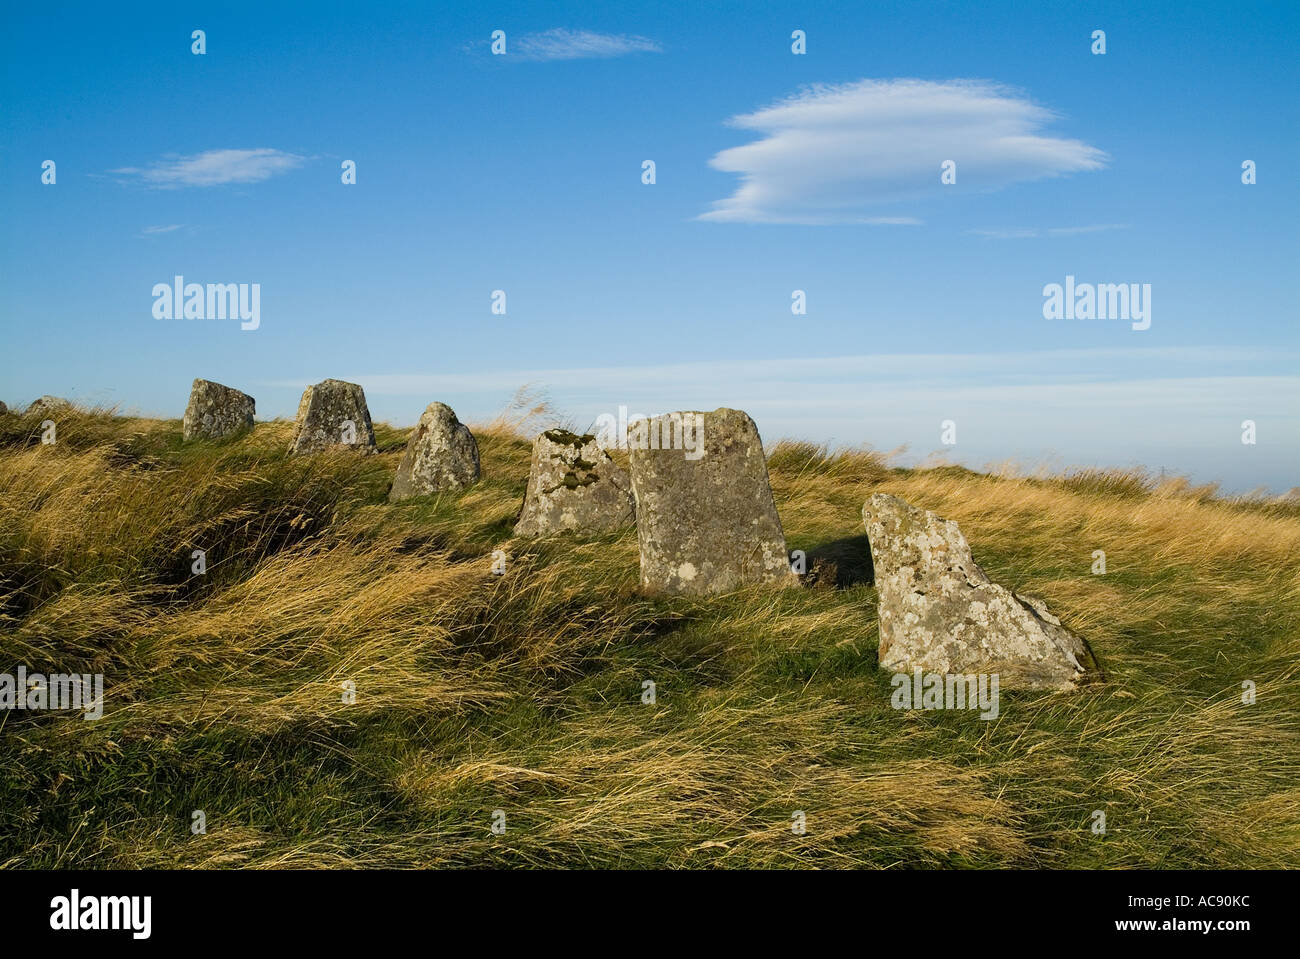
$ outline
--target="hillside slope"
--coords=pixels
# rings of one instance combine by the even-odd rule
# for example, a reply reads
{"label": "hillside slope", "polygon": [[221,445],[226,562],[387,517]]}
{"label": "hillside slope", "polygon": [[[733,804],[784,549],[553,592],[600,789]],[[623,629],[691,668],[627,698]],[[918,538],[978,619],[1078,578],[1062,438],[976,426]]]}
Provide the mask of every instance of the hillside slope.
{"label": "hillside slope", "polygon": [[[771,478],[789,547],[836,560],[839,588],[751,589],[711,600],[653,599],[639,595],[635,530],[591,540],[508,541],[528,475],[529,443],[504,425],[477,429],[484,480],[463,492],[390,506],[385,499],[407,432],[376,426],[380,455],[285,456],[292,424],[272,421],[233,441],[180,445],[180,424],[86,412],[61,418],[56,445],[40,446],[38,418],[0,417],[0,668],[105,674],[104,718],[0,711],[0,864],[11,867],[544,867],[1120,867],[1300,867],[1300,510],[1294,503],[1233,502],[1125,473],[1085,473],[1051,479],[993,477],[955,468],[897,471],[871,452],[830,453],[801,443],[769,444]],[[958,522],[993,580],[1045,597],[1061,620],[1087,638],[1108,676],[1104,685],[1065,695],[1002,692],[1000,716],[891,709],[889,676],[876,669],[875,592],[865,580],[864,498],[886,490]],[[505,575],[491,574],[494,549],[507,551]],[[1106,550],[1107,574],[1091,574],[1095,549]],[[191,574],[193,550],[206,551],[206,574]],[[1106,835],[1091,832],[1094,810],[1106,812]],[[193,811],[204,811],[206,834],[191,834]],[[1256,683],[1257,702],[1242,704],[1244,680]],[[655,683],[656,703],[642,704],[643,681]],[[492,833],[494,810],[505,812],[505,834]],[[791,831],[795,812],[806,813],[806,833]]]}

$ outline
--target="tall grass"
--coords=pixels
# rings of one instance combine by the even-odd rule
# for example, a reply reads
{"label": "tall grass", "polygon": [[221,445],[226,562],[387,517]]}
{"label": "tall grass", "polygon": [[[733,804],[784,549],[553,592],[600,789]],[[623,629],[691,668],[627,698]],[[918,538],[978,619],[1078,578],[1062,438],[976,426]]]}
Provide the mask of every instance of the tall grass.
{"label": "tall grass", "polygon": [[[750,590],[710,599],[649,598],[639,594],[634,530],[588,539],[510,540],[528,474],[529,442],[517,432],[546,426],[542,399],[522,396],[514,413],[477,430],[485,479],[464,491],[391,505],[385,499],[406,433],[378,425],[379,455],[286,456],[291,423],[263,423],[236,440],[181,445],[179,422],[120,418],[103,409],[60,416],[57,444],[41,446],[38,421],[0,417],[0,670],[103,672],[107,707],[98,722],[60,713],[0,712],[0,863],[10,867],[562,866],[573,867],[1173,867],[1300,866],[1300,511],[1291,502],[1235,501],[1129,472],[1092,471],[1052,477],[988,476],[953,467],[900,471],[877,453],[786,442],[771,446],[770,475],[790,547],[846,561],[865,550],[859,510],[869,493],[885,490],[959,521],[983,567],[1000,583],[1045,597],[1063,621],[1086,636],[1108,675],[1106,684],[1070,695],[1003,692],[1000,716],[891,710],[889,678],[876,668],[875,594],[864,577],[841,578],[838,589]],[[194,549],[207,554],[206,575],[190,573]],[[1096,549],[1106,551],[1107,574],[1091,574]],[[1094,810],[1106,812],[1106,835],[1091,832]],[[506,574],[492,575],[494,550],[507,554]],[[206,814],[206,834],[190,831],[195,809]],[[506,833],[492,833],[494,810],[505,813]],[[1258,699],[1242,704],[1247,679]]]}

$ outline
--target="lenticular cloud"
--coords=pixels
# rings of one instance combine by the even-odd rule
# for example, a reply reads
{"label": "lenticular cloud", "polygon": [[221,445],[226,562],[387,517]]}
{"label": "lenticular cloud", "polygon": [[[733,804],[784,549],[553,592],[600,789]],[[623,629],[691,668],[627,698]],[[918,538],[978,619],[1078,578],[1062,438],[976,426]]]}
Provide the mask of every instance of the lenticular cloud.
{"label": "lenticular cloud", "polygon": [[[720,151],[709,162],[716,169],[741,176],[734,195],[715,202],[701,220],[788,223],[919,222],[881,208],[946,190],[987,192],[1018,182],[1101,168],[1109,158],[1104,152],[1081,141],[1048,136],[1040,132],[1057,115],[1001,85],[983,81],[937,81],[903,80],[865,80],[846,85],[813,87],[758,111],[730,118],[729,125],[763,134],[754,142]],[[956,163],[956,184],[941,185],[941,165],[950,159]]]}

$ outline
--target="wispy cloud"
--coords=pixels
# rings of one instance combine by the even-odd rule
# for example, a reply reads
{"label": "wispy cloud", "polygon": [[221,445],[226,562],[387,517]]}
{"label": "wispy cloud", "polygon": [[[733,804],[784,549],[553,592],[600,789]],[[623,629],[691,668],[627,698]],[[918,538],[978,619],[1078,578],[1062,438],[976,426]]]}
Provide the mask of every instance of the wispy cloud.
{"label": "wispy cloud", "polygon": [[1128,224],[1098,224],[1083,226],[1046,228],[979,229],[968,231],[973,234],[994,239],[1014,239],[1050,237],[1061,237],[1095,233],[1113,230],[1128,229]]}
{"label": "wispy cloud", "polygon": [[182,224],[167,225],[149,226],[142,229],[141,235],[146,236],[164,234],[169,233],[182,228]]}
{"label": "wispy cloud", "polygon": [[[1295,486],[1300,470],[1299,354],[1292,350],[1209,346],[1072,349],[980,354],[883,354],[673,363],[639,366],[377,374],[359,370],[315,370],[299,379],[262,384],[284,389],[285,411],[291,415],[301,388],[330,374],[363,384],[376,418],[411,424],[431,398],[449,402],[466,421],[495,414],[522,383],[542,386],[573,429],[589,428],[601,413],[617,413],[619,403],[646,415],[681,409],[743,408],[753,415],[767,444],[782,436],[836,443],[869,442],[879,450],[909,446],[908,463],[936,450],[975,468],[1010,458],[1032,463],[1056,456],[1071,464],[1165,467],[1244,490],[1264,483],[1280,490]],[[1240,443],[1240,422],[1248,416],[1257,420],[1270,439],[1257,449]],[[958,423],[958,446],[942,447],[939,424],[947,418]]]}
{"label": "wispy cloud", "polygon": [[269,148],[212,150],[187,156],[169,155],[145,167],[125,167],[110,171],[115,174],[128,177],[158,188],[176,188],[188,186],[211,186],[235,183],[251,183],[263,181],[301,166],[305,157]]}
{"label": "wispy cloud", "polygon": [[641,36],[618,34],[604,34],[587,31],[556,28],[544,32],[527,34],[515,39],[507,39],[507,55],[530,61],[549,61],[583,59],[609,59],[637,53],[662,53],[662,47],[654,40]]}
{"label": "wispy cloud", "polygon": [[[1216,347],[1131,347],[1063,349],[992,353],[873,354],[668,363],[636,366],[555,367],[449,373],[367,373],[355,369],[348,374],[373,394],[422,396],[431,392],[484,393],[512,391],[523,383],[582,384],[563,388],[567,395],[594,397],[624,391],[660,395],[669,401],[686,388],[713,394],[739,389],[754,391],[766,405],[788,406],[814,389],[824,389],[827,396],[850,397],[860,392],[859,380],[883,384],[891,391],[906,383],[925,393],[942,384],[1023,385],[1030,381],[1046,386],[1146,379],[1155,366],[1176,377],[1290,375],[1300,362],[1300,355],[1293,351]],[[300,388],[320,379],[329,371],[316,371],[319,375],[269,381],[268,385]]]}
{"label": "wispy cloud", "polygon": [[[734,195],[715,202],[701,220],[806,224],[883,222],[878,206],[937,194],[939,190],[987,192],[1018,182],[1101,168],[1108,158],[1106,153],[1081,141],[1045,136],[1039,131],[1057,115],[1004,86],[984,81],[867,80],[836,86],[817,85],[763,109],[730,118],[729,125],[763,134],[757,141],[718,152],[709,162],[717,170],[740,175],[741,182]],[[956,163],[956,185],[940,184],[941,165],[949,159]]]}

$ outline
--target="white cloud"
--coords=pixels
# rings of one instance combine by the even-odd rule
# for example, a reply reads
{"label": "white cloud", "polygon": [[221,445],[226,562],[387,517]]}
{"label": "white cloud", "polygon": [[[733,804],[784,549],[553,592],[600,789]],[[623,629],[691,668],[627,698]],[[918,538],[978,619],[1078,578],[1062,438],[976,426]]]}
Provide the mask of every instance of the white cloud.
{"label": "white cloud", "polygon": [[269,148],[212,150],[188,156],[171,155],[144,168],[128,167],[110,171],[116,174],[134,177],[151,186],[170,188],[259,182],[296,168],[306,161],[304,157]]}
{"label": "white cloud", "polygon": [[[828,402],[853,403],[864,382],[881,385],[893,394],[904,384],[924,393],[938,386],[1016,386],[1034,382],[1049,388],[1071,383],[1133,382],[1148,379],[1152,368],[1162,369],[1172,378],[1194,379],[1218,375],[1263,378],[1262,370],[1287,371],[1300,365],[1300,354],[1286,350],[1216,347],[1145,347],[1062,349],[1018,352],[961,354],[874,354],[668,363],[642,366],[559,367],[452,373],[349,373],[350,381],[362,383],[368,394],[418,396],[446,391],[461,394],[507,394],[525,383],[554,384],[568,396],[596,397],[611,392],[634,392],[648,403],[651,395],[669,403],[703,401],[700,397],[681,397],[682,390],[709,395],[741,392],[777,406],[795,406],[812,391],[823,391]],[[268,385],[300,389],[326,376],[326,370],[313,377],[268,381]],[[1220,402],[1211,395],[1202,398],[1210,407]]]}
{"label": "white cloud", "polygon": [[587,31],[556,28],[544,32],[524,35],[516,40],[508,41],[507,54],[524,60],[545,61],[583,59],[605,59],[645,52],[663,52],[657,41],[640,36],[603,34]]}
{"label": "white cloud", "polygon": [[153,235],[170,233],[181,228],[182,224],[174,224],[172,225],[162,225],[145,227],[142,231],[142,235]]}
{"label": "white cloud", "polygon": [[[817,224],[881,222],[877,206],[937,194],[939,190],[988,192],[1013,183],[1102,168],[1109,157],[1102,151],[1077,140],[1045,136],[1039,131],[1057,115],[1003,86],[986,81],[958,80],[942,82],[901,79],[867,80],[836,86],[817,85],[755,112],[730,118],[729,125],[762,134],[757,141],[718,152],[709,162],[717,170],[740,175],[740,184],[733,196],[717,201],[701,220]],[[948,159],[956,162],[956,185],[940,184],[941,165]]]}
{"label": "white cloud", "polygon": [[[619,403],[643,414],[727,406],[748,410],[767,443],[784,436],[835,443],[870,443],[877,449],[911,448],[901,462],[915,462],[935,450],[974,468],[1012,458],[1031,463],[1054,457],[1072,465],[1146,466],[1223,482],[1242,491],[1263,484],[1282,491],[1296,485],[1300,470],[1300,352],[1207,346],[1074,349],[982,354],[883,354],[689,362],[642,366],[374,374],[361,370],[317,370],[307,377],[264,384],[284,389],[284,413],[292,415],[302,386],[331,374],[363,385],[375,418],[410,425],[432,398],[451,404],[467,423],[496,414],[523,383],[542,387],[573,429],[589,429],[601,413],[617,414]],[[1248,415],[1268,430],[1269,442],[1257,449],[1240,444],[1240,422]],[[950,417],[958,423],[958,446],[942,447],[939,424]]]}
{"label": "white cloud", "polygon": [[968,231],[974,234],[994,239],[1013,239],[1072,236],[1129,228],[1127,224],[1098,224],[1083,226],[1046,228],[980,229]]}

